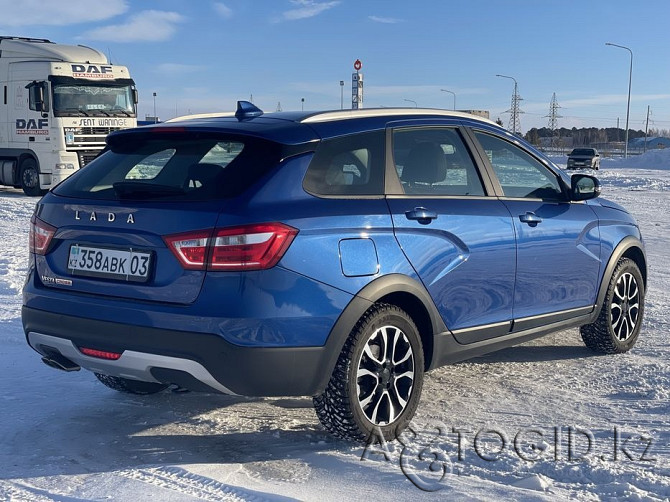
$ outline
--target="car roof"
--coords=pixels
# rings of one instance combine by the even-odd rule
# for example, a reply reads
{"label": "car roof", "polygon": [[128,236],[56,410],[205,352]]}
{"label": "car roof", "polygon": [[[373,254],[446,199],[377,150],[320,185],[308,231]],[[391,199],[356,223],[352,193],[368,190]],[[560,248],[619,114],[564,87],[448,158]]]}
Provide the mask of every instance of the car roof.
{"label": "car roof", "polygon": [[499,128],[493,121],[466,113],[439,109],[421,108],[370,108],[372,109],[313,111],[297,111],[264,113],[257,109],[259,113],[249,116],[233,112],[207,113],[177,117],[162,124],[154,124],[142,127],[157,131],[166,131],[181,128],[185,130],[196,130],[256,136],[286,144],[297,144],[369,130],[384,129],[389,122],[422,119],[449,119],[458,121],[467,120]]}

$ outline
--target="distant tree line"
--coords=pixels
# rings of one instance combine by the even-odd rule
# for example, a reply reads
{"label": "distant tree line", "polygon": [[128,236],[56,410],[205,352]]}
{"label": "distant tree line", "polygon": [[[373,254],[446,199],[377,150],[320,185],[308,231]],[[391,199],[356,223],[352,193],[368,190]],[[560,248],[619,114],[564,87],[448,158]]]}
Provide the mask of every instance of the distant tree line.
{"label": "distant tree line", "polygon": [[[619,142],[624,141],[625,135],[625,130],[620,128],[577,128],[573,127],[572,129],[560,128],[554,131],[546,127],[541,128],[533,128],[528,131],[525,136],[526,140],[535,145],[539,145],[541,141],[540,138],[549,138],[556,137],[565,138],[569,137],[573,139],[572,146],[586,146],[601,143]],[[666,129],[649,129],[648,133],[648,137],[670,137],[670,131]],[[629,129],[629,140],[645,136],[644,130],[637,130]]]}

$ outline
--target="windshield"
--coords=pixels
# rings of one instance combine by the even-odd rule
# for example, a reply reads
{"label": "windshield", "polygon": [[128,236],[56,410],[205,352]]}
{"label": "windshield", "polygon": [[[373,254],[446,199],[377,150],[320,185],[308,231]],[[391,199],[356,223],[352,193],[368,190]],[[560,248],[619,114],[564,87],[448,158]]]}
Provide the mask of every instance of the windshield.
{"label": "windshield", "polygon": [[128,85],[88,84],[53,84],[53,100],[55,116],[116,116],[135,117],[135,110],[132,87]]}

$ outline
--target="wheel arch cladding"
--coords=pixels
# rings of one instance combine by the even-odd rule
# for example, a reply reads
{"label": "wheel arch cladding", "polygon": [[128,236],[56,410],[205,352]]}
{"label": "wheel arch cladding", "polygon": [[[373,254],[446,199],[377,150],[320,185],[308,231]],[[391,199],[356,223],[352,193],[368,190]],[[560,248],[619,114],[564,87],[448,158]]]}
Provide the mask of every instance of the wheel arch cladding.
{"label": "wheel arch cladding", "polygon": [[421,283],[411,277],[400,274],[390,274],[374,280],[364,287],[352,300],[339,317],[328,338],[328,360],[324,367],[329,379],[340,353],[357,322],[371,306],[377,303],[386,303],[394,305],[402,309],[412,318],[418,329],[424,349],[425,370],[435,368],[434,337],[448,331],[441,318],[430,296]]}
{"label": "wheel arch cladding", "polygon": [[606,295],[609,283],[618,263],[621,258],[628,258],[634,261],[640,270],[643,280],[645,292],[647,288],[647,261],[645,256],[643,243],[635,237],[628,236],[621,240],[612,253],[606,267],[605,271],[602,277],[594,313],[594,320],[598,316]]}
{"label": "wheel arch cladding", "polygon": [[433,339],[434,333],[431,318],[426,307],[420,299],[408,292],[402,291],[398,291],[387,295],[379,299],[377,303],[382,303],[394,305],[406,312],[414,322],[418,330],[423,347],[424,357],[424,371],[427,371],[431,366],[434,346]]}
{"label": "wheel arch cladding", "polygon": [[647,288],[647,266],[646,257],[644,253],[640,247],[636,246],[631,246],[626,249],[620,258],[628,258],[634,261],[637,265],[641,272],[644,283],[645,292]]}

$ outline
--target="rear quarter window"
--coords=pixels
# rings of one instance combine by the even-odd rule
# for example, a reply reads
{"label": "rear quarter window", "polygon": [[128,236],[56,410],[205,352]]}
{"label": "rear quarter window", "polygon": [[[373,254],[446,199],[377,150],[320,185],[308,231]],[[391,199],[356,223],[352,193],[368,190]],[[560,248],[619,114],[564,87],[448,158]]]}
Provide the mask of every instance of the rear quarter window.
{"label": "rear quarter window", "polygon": [[375,131],[324,140],[320,143],[309,166],[302,186],[307,192],[319,196],[379,196],[383,195],[384,179],[384,131]]}

